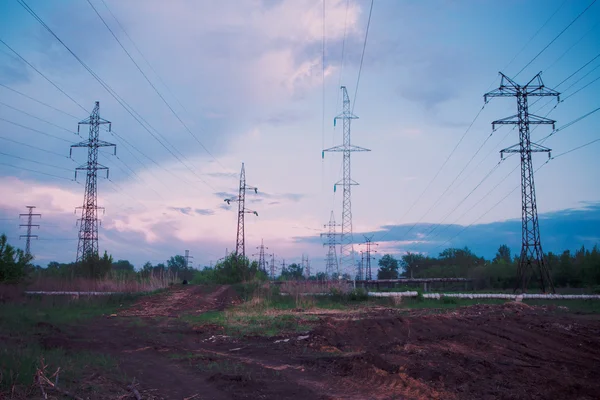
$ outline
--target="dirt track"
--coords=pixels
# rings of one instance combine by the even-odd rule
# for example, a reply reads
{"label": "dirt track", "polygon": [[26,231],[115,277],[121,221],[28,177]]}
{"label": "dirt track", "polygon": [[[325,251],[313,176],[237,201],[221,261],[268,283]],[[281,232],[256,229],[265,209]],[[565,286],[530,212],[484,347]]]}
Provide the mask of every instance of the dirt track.
{"label": "dirt track", "polygon": [[[600,389],[600,321],[593,317],[556,314],[549,309],[518,304],[495,306],[482,305],[462,308],[450,313],[434,315],[426,311],[406,313],[387,309],[371,310],[359,319],[356,314],[323,314],[305,339],[298,340],[298,333],[273,338],[251,337],[240,339],[216,336],[221,334],[217,327],[194,329],[177,319],[178,315],[224,308],[237,300],[231,288],[223,286],[211,292],[195,287],[178,288],[159,295],[146,298],[116,316],[99,319],[84,327],[76,327],[67,334],[62,331],[41,339],[43,346],[92,350],[110,354],[120,360],[120,366],[130,379],[135,377],[144,399],[350,399],[505,399],[558,398],[589,399],[599,398]],[[141,325],[132,323],[141,319],[147,323]],[[290,339],[275,344],[277,339]]]}

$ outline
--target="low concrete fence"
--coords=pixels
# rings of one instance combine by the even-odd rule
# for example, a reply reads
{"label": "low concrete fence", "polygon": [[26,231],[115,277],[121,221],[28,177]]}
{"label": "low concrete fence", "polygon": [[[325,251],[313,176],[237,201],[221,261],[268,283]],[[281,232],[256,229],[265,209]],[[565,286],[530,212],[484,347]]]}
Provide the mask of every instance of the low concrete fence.
{"label": "low concrete fence", "polygon": [[[436,299],[440,299],[443,297],[469,299],[499,299],[514,300],[533,299],[556,300],[583,300],[581,299],[589,300],[593,299],[600,300],[600,295],[571,295],[549,294],[518,294],[484,293],[425,293],[422,298]],[[413,291],[406,291],[404,292],[369,292],[368,295],[372,297],[417,297],[419,292]]]}
{"label": "low concrete fence", "polygon": [[81,296],[92,296],[113,295],[121,295],[130,294],[127,292],[107,292],[85,291],[25,291],[24,293],[28,295],[58,295]]}

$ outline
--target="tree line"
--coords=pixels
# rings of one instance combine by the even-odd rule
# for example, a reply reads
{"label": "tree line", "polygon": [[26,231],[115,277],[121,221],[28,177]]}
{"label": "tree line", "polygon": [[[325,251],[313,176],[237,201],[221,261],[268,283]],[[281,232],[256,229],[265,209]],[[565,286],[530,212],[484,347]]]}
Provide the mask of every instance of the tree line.
{"label": "tree line", "polygon": [[[516,273],[519,260],[519,255],[512,256],[509,246],[501,245],[493,259],[487,260],[483,257],[479,257],[466,247],[461,249],[449,248],[441,252],[437,258],[421,254],[408,252],[398,260],[391,255],[385,255],[379,261],[378,279],[394,279],[399,277],[416,278],[443,278],[458,277],[472,279],[476,289],[505,289],[514,288],[516,284]],[[548,252],[545,257],[555,287],[600,287],[600,250],[597,245],[590,249],[582,247],[574,252],[566,250],[559,254]],[[533,276],[529,282],[530,288],[537,288],[539,282]]]}
{"label": "tree line", "polygon": [[[45,269],[33,264],[33,257],[10,245],[5,235],[0,235],[0,283],[18,283],[30,277],[84,278],[99,279],[108,277],[141,278],[166,274],[197,283],[209,283],[228,284],[256,280],[269,280],[268,271],[261,270],[257,262],[233,253],[221,260],[213,267],[195,269],[188,266],[183,255],[174,255],[164,263],[153,264],[147,261],[138,271],[128,260],[114,260],[106,251],[102,257],[96,255],[78,263],[66,263],[50,262]],[[436,257],[408,252],[397,259],[392,255],[386,253],[378,262],[377,279],[418,278],[443,278],[456,277],[472,279],[475,289],[510,289],[516,286],[516,273],[519,257],[511,255],[510,247],[501,245],[493,259],[488,260],[475,254],[466,247],[461,249],[451,248],[445,249]],[[566,250],[559,254],[550,252],[545,255],[555,287],[600,287],[600,250],[597,245],[590,249],[582,247],[574,252]],[[282,268],[277,280],[324,280],[351,279],[348,274],[328,276],[322,271],[308,277],[302,266],[295,262]],[[537,279],[530,279],[530,288],[536,288]]]}

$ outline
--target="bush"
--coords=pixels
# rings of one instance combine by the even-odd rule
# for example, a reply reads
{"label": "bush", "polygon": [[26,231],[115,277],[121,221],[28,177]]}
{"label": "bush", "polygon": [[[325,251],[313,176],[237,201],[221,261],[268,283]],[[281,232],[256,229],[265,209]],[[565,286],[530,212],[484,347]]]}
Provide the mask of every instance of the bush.
{"label": "bush", "polygon": [[356,288],[349,292],[347,296],[350,301],[364,301],[368,300],[368,292],[363,288]]}
{"label": "bush", "polygon": [[32,256],[24,253],[21,249],[17,249],[8,244],[6,235],[0,235],[0,283],[18,283],[24,279],[27,276],[28,270],[31,267],[30,262],[32,260]]}
{"label": "bush", "polygon": [[452,297],[442,296],[440,299],[443,305],[444,304],[458,304],[458,299],[454,297]]}

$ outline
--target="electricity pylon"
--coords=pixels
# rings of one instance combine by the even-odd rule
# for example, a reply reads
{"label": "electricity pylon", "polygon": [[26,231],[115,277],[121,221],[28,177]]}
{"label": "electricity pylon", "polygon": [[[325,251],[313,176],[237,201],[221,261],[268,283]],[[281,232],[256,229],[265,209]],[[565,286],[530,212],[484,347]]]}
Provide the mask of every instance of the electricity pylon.
{"label": "electricity pylon", "polygon": [[37,239],[39,235],[31,235],[31,227],[37,227],[39,230],[40,224],[32,224],[32,218],[35,216],[39,216],[41,219],[41,214],[38,213],[34,214],[33,209],[37,207],[33,206],[25,206],[29,209],[27,214],[20,214],[19,217],[28,216],[27,224],[20,224],[20,227],[27,227],[27,233],[24,235],[20,235],[19,239],[20,238],[26,238],[26,242],[25,255],[31,255],[30,248],[30,239],[33,238]]}
{"label": "electricity pylon", "polygon": [[328,246],[328,250],[326,258],[326,265],[325,272],[328,278],[332,277],[335,272],[338,275],[338,279],[340,275],[339,272],[339,268],[336,247],[339,243],[336,238],[341,235],[336,232],[336,227],[341,225],[336,224],[333,211],[331,211],[330,219],[328,224],[324,225],[325,228],[329,228],[328,232],[320,234],[321,237],[327,236],[327,242],[322,245],[324,246]]}
{"label": "electricity pylon", "polygon": [[89,139],[71,146],[70,151],[70,156],[72,156],[72,149],[78,147],[88,147],[88,162],[76,168],[75,175],[75,180],[77,177],[77,171],[86,171],[86,180],[83,206],[76,208],[82,210],[81,218],[79,220],[80,225],[78,246],[77,253],[77,263],[83,261],[89,258],[98,256],[98,227],[99,223],[98,214],[98,210],[105,208],[97,206],[97,172],[105,169],[108,177],[109,168],[98,163],[98,155],[100,147],[114,147],[114,153],[116,156],[116,145],[99,139],[99,126],[103,124],[109,124],[109,133],[111,130],[111,122],[100,118],[99,113],[99,102],[95,101],[95,106],[89,118],[78,123],[78,133],[81,125],[89,125]]}
{"label": "electricity pylon", "polygon": [[373,243],[372,240],[373,234],[369,237],[365,236],[365,241],[364,245],[366,245],[366,249],[365,253],[366,255],[364,259],[366,261],[363,265],[364,273],[365,275],[364,280],[372,280],[372,276],[371,261],[375,259],[375,257],[371,256],[371,253],[376,252],[376,250],[372,250],[371,247],[373,245],[378,245],[377,243]]}
{"label": "electricity pylon", "polygon": [[310,268],[310,263],[308,257],[303,254],[302,257],[302,263],[301,265],[305,273],[307,279],[310,278],[311,271]]}
{"label": "electricity pylon", "polygon": [[270,254],[271,258],[270,270],[270,274],[271,280],[275,280],[275,273],[276,269],[275,258],[275,253],[271,253],[273,254]]}
{"label": "electricity pylon", "polygon": [[334,126],[336,125],[336,121],[340,119],[343,121],[343,144],[323,150],[322,155],[323,159],[325,152],[343,152],[343,178],[334,185],[334,192],[337,186],[341,184],[343,188],[342,232],[341,237],[341,244],[340,261],[342,269],[350,271],[355,266],[354,257],[352,226],[351,193],[351,187],[359,184],[351,178],[351,152],[358,152],[371,151],[368,149],[356,146],[351,144],[351,121],[358,118],[352,111],[349,97],[345,86],[341,86],[343,105],[343,112],[334,118]]}
{"label": "electricity pylon", "polygon": [[[263,239],[261,239],[261,245],[255,248],[259,249],[259,255],[258,253],[259,258],[258,267],[259,265],[259,270],[264,272],[265,274],[267,273],[266,266],[265,253],[265,249],[269,248],[264,246]],[[258,254],[253,254],[254,257]]]}
{"label": "electricity pylon", "polygon": [[538,97],[555,96],[559,102],[559,92],[545,87],[542,81],[540,72],[524,86],[519,85],[505,75],[501,73],[501,83],[499,88],[485,94],[483,99],[487,103],[489,97],[517,97],[517,114],[509,117],[491,122],[493,129],[498,125],[508,124],[519,125],[519,143],[500,151],[502,159],[505,153],[519,153],[521,158],[521,186],[522,208],[522,246],[520,258],[517,270],[517,288],[521,284],[521,290],[525,293],[531,274],[539,274],[540,287],[544,293],[548,287],[554,293],[554,287],[542,249],[539,228],[534,181],[534,173],[531,154],[535,152],[547,152],[550,158],[551,149],[531,142],[529,124],[545,124],[552,125],[553,129],[556,121],[530,114],[528,110],[528,97],[533,96]]}
{"label": "electricity pylon", "polygon": [[238,198],[225,199],[224,201],[228,204],[238,201],[238,222],[237,227],[236,250],[236,256],[243,258],[245,258],[245,239],[244,216],[245,213],[250,213],[258,216],[257,211],[250,210],[245,207],[245,200],[246,190],[250,189],[257,193],[258,188],[246,185],[245,170],[244,163],[242,163],[241,173],[240,176],[239,193]]}
{"label": "electricity pylon", "polygon": [[357,280],[361,280],[363,279],[363,275],[364,257],[364,252],[362,251],[360,251],[361,257],[360,262],[359,260],[358,265],[357,272],[358,270],[357,276]]}
{"label": "electricity pylon", "polygon": [[189,255],[189,250],[185,250],[185,267],[188,268],[191,266],[192,261],[190,261],[190,258],[194,258],[194,257]]}

